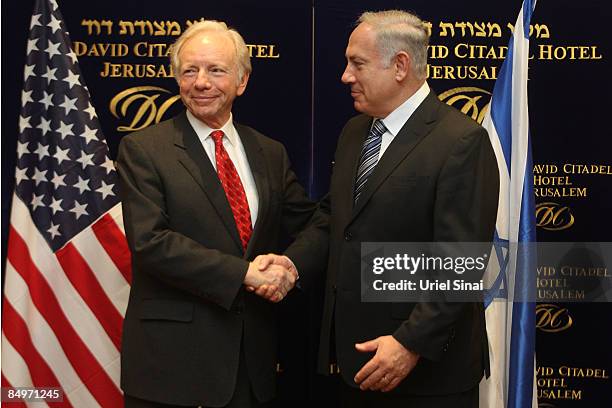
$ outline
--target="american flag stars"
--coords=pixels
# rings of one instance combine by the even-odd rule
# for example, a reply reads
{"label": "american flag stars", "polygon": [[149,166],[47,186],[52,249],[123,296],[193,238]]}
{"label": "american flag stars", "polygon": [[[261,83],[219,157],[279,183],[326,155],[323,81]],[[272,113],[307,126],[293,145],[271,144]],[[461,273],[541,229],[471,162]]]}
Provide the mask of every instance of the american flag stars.
{"label": "american flag stars", "polygon": [[[58,249],[84,228],[119,202],[115,185],[117,176],[100,129],[100,124],[90,100],[89,92],[83,84],[77,59],[60,18],[51,13],[33,14],[30,24],[31,30],[26,49],[27,59],[24,74],[24,87],[21,100],[22,108],[19,124],[19,139],[17,151],[16,194],[27,205],[40,232],[54,250]],[[54,11],[58,7],[51,2]]]}
{"label": "american flag stars", "polygon": [[119,385],[119,371],[115,363],[119,360],[121,327],[131,280],[130,256],[121,221],[121,206],[115,192],[116,173],[86,87],[56,2],[49,0],[37,0],[30,25],[17,147],[16,186],[12,203],[3,298],[2,340],[2,387],[59,387],[65,390],[63,406],[86,407],[116,407],[124,405]]}

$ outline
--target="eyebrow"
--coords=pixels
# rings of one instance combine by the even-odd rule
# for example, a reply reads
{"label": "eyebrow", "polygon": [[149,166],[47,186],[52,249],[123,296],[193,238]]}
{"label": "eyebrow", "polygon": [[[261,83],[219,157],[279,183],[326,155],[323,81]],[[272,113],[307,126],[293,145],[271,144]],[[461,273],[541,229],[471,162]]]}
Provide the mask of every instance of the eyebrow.
{"label": "eyebrow", "polygon": [[367,59],[359,55],[348,55],[347,54],[346,59],[352,62],[367,62]]}

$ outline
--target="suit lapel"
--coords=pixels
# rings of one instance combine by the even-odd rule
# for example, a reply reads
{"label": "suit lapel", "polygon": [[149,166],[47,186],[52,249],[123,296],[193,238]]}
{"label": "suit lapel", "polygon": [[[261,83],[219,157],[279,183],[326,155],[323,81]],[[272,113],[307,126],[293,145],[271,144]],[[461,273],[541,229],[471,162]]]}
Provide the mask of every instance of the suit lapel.
{"label": "suit lapel", "polygon": [[266,170],[266,160],[261,145],[257,142],[257,137],[250,128],[246,127],[234,122],[235,127],[244,147],[248,162],[250,168],[256,185],[259,200],[257,221],[253,229],[253,233],[246,250],[247,259],[249,258],[254,244],[262,233],[263,229],[264,219],[266,215],[270,200],[269,195],[270,194],[268,177]]}
{"label": "suit lapel", "polygon": [[433,90],[411,116],[401,129],[398,134],[393,140],[376,166],[374,171],[369,178],[352,213],[352,220],[358,215],[371,198],[374,193],[393,171],[431,130],[435,123],[440,102]]}
{"label": "suit lapel", "polygon": [[218,176],[203,147],[197,135],[189,123],[185,113],[180,114],[182,115],[177,116],[174,123],[177,130],[174,137],[174,143],[176,148],[178,160],[186,169],[205,193],[215,210],[238,247],[242,250],[242,246],[232,212],[226,197],[225,192],[220,184]]}

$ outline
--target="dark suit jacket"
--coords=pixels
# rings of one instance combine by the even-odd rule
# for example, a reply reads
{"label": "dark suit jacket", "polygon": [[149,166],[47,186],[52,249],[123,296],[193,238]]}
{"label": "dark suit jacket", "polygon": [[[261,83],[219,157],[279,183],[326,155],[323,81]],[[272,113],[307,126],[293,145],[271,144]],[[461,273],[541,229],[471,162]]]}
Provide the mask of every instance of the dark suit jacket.
{"label": "dark suit jacket", "polygon": [[[226,404],[233,394],[242,342],[247,367],[255,395],[262,401],[271,399],[275,391],[276,345],[275,305],[244,291],[243,280],[250,260],[260,254],[281,251],[287,234],[295,236],[311,218],[316,207],[306,196],[293,173],[284,146],[248,127],[234,124],[243,143],[259,196],[259,210],[252,237],[244,255],[230,207],[217,175],[196,134],[184,114],[123,138],[120,146],[117,165],[120,176],[126,234],[132,251],[133,281],[124,324],[121,360],[121,385],[126,394],[167,404],[221,406]],[[297,239],[295,247],[321,248],[320,257],[327,253],[326,242],[303,232]],[[291,256],[299,271],[307,277],[312,266],[312,257],[302,257],[298,251]]]}
{"label": "dark suit jacket", "polygon": [[366,184],[357,204],[353,206],[354,183],[361,149],[372,123],[372,118],[364,115],[354,117],[345,125],[338,142],[330,190],[324,205],[331,211],[330,251],[322,328],[319,366],[320,372],[329,372],[330,340],[334,329],[337,360],[343,379],[352,385],[354,375],[374,354],[356,352],[354,344],[385,335],[392,335],[407,348],[422,356],[414,370],[400,385],[395,392],[405,394],[445,394],[467,390],[478,383],[488,362],[488,353],[482,304],[448,303],[361,303],[360,298],[360,242],[490,242],[493,237],[498,199],[498,171],[494,154],[485,130],[475,122],[443,103],[431,92],[406,123],[384,154]]}

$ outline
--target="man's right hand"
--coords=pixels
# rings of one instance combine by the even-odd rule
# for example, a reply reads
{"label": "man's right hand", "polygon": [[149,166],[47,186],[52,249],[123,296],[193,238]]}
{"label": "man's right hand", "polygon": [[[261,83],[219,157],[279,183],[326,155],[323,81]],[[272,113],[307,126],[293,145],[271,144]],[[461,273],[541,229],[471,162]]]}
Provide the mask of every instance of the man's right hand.
{"label": "man's right hand", "polygon": [[250,262],[244,282],[248,290],[254,292],[268,300],[274,302],[280,302],[294,286],[298,276],[293,264],[286,256],[271,254],[258,256],[254,261]]}

